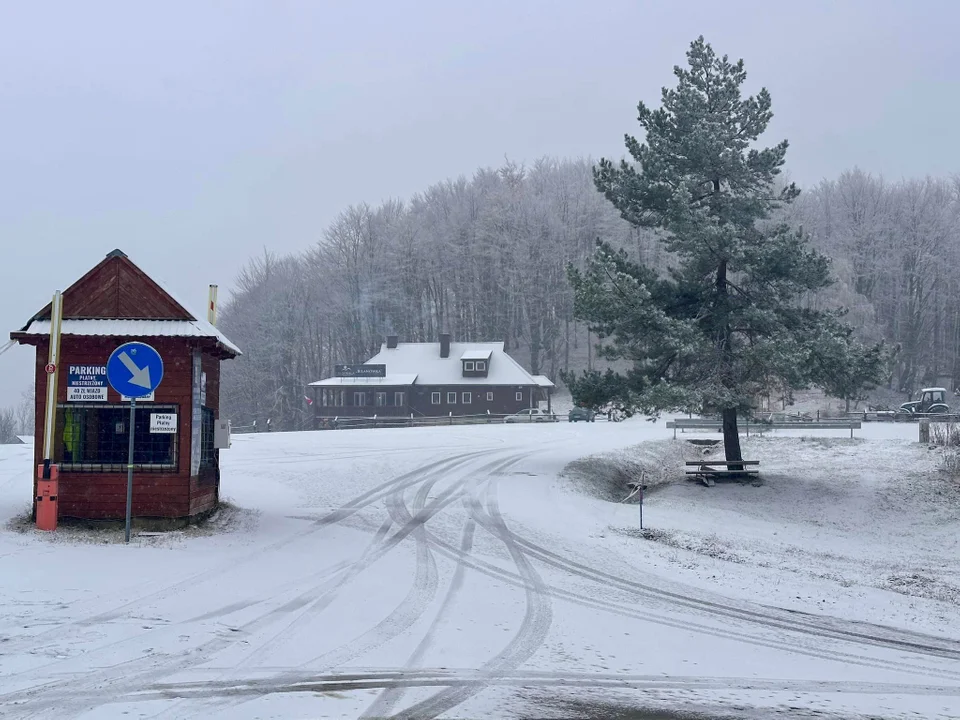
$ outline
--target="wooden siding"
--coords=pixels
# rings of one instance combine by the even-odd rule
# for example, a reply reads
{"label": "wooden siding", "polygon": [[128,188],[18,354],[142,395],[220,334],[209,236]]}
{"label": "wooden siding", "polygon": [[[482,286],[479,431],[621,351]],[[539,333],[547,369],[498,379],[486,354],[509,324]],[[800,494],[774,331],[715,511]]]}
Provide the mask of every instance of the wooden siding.
{"label": "wooden siding", "polygon": [[[155,404],[177,404],[179,412],[178,447],[178,471],[169,473],[134,473],[133,515],[140,517],[169,518],[185,517],[194,513],[194,507],[209,508],[211,489],[206,487],[193,498],[190,471],[190,417],[192,398],[192,352],[195,342],[176,338],[141,338],[160,352],[164,362],[164,377],[155,394]],[[62,518],[117,519],[125,516],[126,473],[62,472],[60,476],[59,499],[59,513]],[[104,365],[113,350],[128,339],[64,336],[61,342],[61,361],[58,371],[58,402],[66,403],[68,368],[70,364]],[[44,370],[48,354],[49,339],[42,336],[37,345],[36,368],[36,412],[35,465],[42,464],[44,422],[47,376]],[[216,366],[208,365],[208,404],[214,397],[219,404],[219,363],[213,361]],[[108,388],[108,403],[121,403],[121,398],[112,388]]]}
{"label": "wooden siding", "polygon": [[[110,255],[63,292],[63,318],[170,319],[192,320],[196,319],[126,257],[119,255]],[[49,304],[36,315],[35,319],[50,319]]]}
{"label": "wooden siding", "polygon": [[[407,388],[407,405],[400,414],[394,406],[377,407],[369,402],[363,407],[347,406],[322,406],[314,399],[315,416],[319,418],[339,416],[350,417],[396,416],[401,414],[431,417],[447,416],[451,413],[455,416],[487,414],[498,415],[512,414],[529,407],[536,407],[540,399],[546,398],[538,386],[495,386],[478,384],[441,385],[439,386],[417,385]],[[384,390],[376,386],[354,386],[346,388],[348,401],[352,403],[354,391],[371,393]],[[436,405],[431,402],[433,392],[441,392],[440,404]],[[449,392],[457,392],[457,402],[452,404],[447,402]],[[471,403],[463,403],[464,392],[471,393]],[[493,401],[487,401],[487,392],[494,392]],[[522,399],[517,401],[516,392],[521,392]]]}

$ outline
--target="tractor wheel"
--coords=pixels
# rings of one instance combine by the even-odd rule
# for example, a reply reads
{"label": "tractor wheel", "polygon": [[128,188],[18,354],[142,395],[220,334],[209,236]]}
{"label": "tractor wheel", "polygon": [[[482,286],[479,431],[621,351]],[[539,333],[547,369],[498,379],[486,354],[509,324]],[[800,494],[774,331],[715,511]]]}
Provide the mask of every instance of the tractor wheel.
{"label": "tractor wheel", "polygon": [[949,414],[949,409],[947,405],[943,404],[934,404],[928,409],[928,413],[937,414]]}

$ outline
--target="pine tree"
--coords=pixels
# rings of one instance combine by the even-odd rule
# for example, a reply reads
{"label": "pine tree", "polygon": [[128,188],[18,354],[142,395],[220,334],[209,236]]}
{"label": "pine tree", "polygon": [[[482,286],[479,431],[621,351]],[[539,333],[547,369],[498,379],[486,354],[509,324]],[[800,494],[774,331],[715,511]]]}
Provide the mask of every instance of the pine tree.
{"label": "pine tree", "polygon": [[[640,102],[637,117],[646,134],[644,144],[627,134],[625,144],[635,163],[601,160],[593,173],[596,186],[634,226],[655,228],[674,261],[667,275],[659,275],[601,241],[586,271],[568,270],[575,293],[575,311],[602,339],[600,352],[609,359],[631,361],[632,369],[606,384],[610,397],[628,411],[693,410],[721,415],[727,460],[742,460],[737,423],[739,414],[750,411],[756,397],[774,383],[796,388],[823,377],[825,367],[843,361],[836,349],[848,339],[839,313],[804,309],[798,300],[830,284],[828,259],[809,247],[804,234],[773,218],[776,211],[800,193],[794,184],[776,189],[788,145],[786,141],[762,150],[753,147],[772,118],[770,94],[764,89],[745,99],[740,90],[747,77],[742,63],[718,57],[701,36],[689,46],[687,68],[676,67],[677,87],[662,91],[662,107],[654,111]],[[832,354],[823,362],[814,362],[825,336],[831,338]],[[596,378],[571,381],[575,399],[583,383],[595,394]]]}

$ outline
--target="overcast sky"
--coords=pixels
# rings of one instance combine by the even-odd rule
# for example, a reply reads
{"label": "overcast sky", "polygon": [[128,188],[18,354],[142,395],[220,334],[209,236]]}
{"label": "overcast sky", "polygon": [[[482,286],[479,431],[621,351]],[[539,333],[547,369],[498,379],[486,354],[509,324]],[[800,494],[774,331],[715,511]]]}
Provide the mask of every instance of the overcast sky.
{"label": "overcast sky", "polygon": [[[0,324],[5,336],[116,246],[203,311],[208,283],[219,283],[223,300],[239,267],[265,247],[281,252],[300,251],[318,240],[325,225],[348,204],[406,197],[434,182],[510,159],[529,162],[539,156],[621,156],[623,132],[637,133],[635,106],[639,98],[655,105],[691,40],[702,33],[718,52],[745,58],[750,89],[769,88],[776,116],[768,140],[790,139],[790,177],[806,186],[856,165],[892,178],[960,172],[958,46],[960,2],[842,0],[793,2],[556,0],[360,2],[192,1],[152,3],[33,0],[0,4]],[[15,348],[0,357],[0,405],[13,403],[32,378],[33,349]]]}

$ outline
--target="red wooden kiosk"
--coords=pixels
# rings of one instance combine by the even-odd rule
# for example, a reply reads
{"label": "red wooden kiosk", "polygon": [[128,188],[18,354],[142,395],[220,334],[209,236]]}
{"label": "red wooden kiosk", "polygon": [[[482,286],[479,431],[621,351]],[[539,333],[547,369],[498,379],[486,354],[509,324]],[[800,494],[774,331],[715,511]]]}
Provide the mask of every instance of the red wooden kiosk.
{"label": "red wooden kiosk", "polygon": [[[57,408],[51,460],[58,467],[58,514],[60,519],[123,520],[125,513],[129,404],[106,383],[106,361],[115,348],[134,339],[149,344],[161,354],[164,365],[163,381],[153,394],[135,403],[133,518],[188,522],[209,514],[219,503],[219,449],[229,446],[229,424],[219,419],[220,362],[240,355],[240,350],[216,329],[214,307],[206,320],[193,314],[164,287],[137,267],[122,251],[115,250],[63,292],[59,359],[55,367]],[[11,333],[12,340],[36,347],[36,466],[43,465],[43,441],[51,325],[51,305],[36,313],[21,330]]]}

